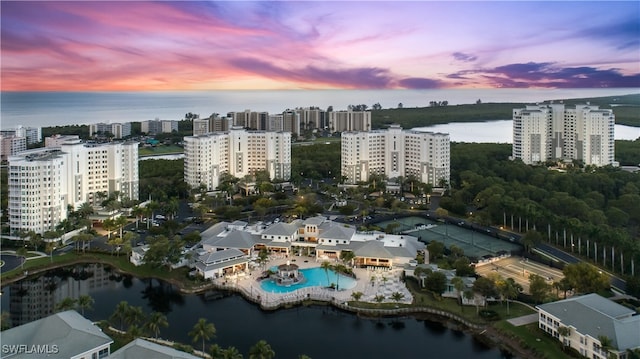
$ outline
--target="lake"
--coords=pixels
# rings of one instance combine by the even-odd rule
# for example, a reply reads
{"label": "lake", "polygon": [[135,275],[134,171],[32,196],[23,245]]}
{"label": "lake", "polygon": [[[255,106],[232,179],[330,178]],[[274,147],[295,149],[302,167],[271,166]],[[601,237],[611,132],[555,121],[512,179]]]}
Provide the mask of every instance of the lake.
{"label": "lake", "polygon": [[86,311],[85,316],[94,321],[109,318],[119,301],[126,301],[133,306],[141,306],[146,314],[156,311],[165,313],[171,326],[161,331],[161,337],[186,343],[193,344],[188,334],[199,318],[205,318],[216,326],[217,336],[213,342],[223,347],[234,346],[246,356],[250,347],[263,338],[273,347],[277,358],[296,358],[302,353],[314,358],[446,358],[477,358],[482,359],[510,357],[495,348],[489,348],[462,331],[449,329],[440,323],[416,319],[411,317],[374,319],[366,319],[326,306],[308,306],[267,312],[237,295],[212,292],[210,296],[198,295],[181,295],[171,285],[119,275],[99,265],[86,265],[54,271],[35,279],[30,279],[2,288],[2,310],[10,309],[13,319],[34,320],[40,316],[49,315],[45,312],[64,298],[88,294],[94,298],[93,310]]}

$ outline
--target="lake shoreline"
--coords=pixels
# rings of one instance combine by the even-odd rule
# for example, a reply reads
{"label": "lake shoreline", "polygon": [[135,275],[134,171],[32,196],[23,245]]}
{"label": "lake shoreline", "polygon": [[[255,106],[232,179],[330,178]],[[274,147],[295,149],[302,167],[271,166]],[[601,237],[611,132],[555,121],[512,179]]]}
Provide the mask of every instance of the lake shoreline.
{"label": "lake shoreline", "polygon": [[108,266],[116,273],[134,277],[138,279],[153,279],[173,285],[181,295],[200,295],[212,290],[230,293],[238,295],[248,302],[255,304],[263,312],[274,312],[279,310],[312,305],[323,305],[330,306],[336,309],[365,319],[413,317],[418,320],[424,320],[439,323],[449,329],[461,331],[471,336],[486,346],[496,348],[503,352],[507,352],[520,358],[536,358],[536,354],[521,345],[521,341],[508,336],[496,329],[490,324],[478,324],[470,322],[453,313],[429,307],[410,307],[383,309],[363,308],[350,306],[346,303],[340,303],[334,300],[312,300],[308,299],[282,303],[274,307],[265,307],[261,305],[259,298],[252,297],[247,293],[243,292],[240,287],[227,286],[214,283],[210,283],[194,288],[190,288],[182,281],[150,275],[143,275],[122,268],[107,260],[93,258],[81,258],[68,262],[51,264],[33,271],[27,271],[23,274],[3,282],[3,287],[21,280],[25,280],[52,270],[86,264],[98,264]]}

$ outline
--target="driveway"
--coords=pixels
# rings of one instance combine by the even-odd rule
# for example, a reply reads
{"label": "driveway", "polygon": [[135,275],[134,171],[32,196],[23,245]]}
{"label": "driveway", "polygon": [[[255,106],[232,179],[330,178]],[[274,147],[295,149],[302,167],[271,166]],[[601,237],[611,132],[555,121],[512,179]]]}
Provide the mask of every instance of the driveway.
{"label": "driveway", "polygon": [[1,254],[0,256],[0,260],[4,261],[4,265],[0,268],[0,272],[7,272],[19,267],[21,265],[22,261],[22,257],[11,254]]}

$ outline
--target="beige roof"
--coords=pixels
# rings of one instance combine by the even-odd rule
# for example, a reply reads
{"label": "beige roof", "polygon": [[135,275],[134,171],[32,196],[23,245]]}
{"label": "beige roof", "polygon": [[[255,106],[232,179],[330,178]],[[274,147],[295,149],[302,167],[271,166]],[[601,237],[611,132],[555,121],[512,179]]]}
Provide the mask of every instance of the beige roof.
{"label": "beige roof", "polygon": [[355,257],[378,258],[394,259],[394,255],[388,251],[380,241],[372,240],[373,241],[368,241],[354,251]]}

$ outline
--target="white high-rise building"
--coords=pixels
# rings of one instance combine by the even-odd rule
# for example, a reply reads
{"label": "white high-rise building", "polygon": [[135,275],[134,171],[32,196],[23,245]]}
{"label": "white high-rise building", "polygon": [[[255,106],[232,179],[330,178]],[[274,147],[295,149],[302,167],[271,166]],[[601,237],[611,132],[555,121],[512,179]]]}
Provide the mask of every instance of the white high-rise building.
{"label": "white high-rise building", "polygon": [[23,152],[9,158],[9,173],[8,177],[9,195],[9,223],[12,231],[32,230],[39,234],[54,229],[57,224],[67,218],[67,205],[77,208],[84,202],[93,204],[98,198],[95,193],[102,192],[111,193],[118,190],[122,198],[138,200],[138,143],[134,142],[99,144],[86,144],[76,140],[70,140],[57,147],[47,147]]}
{"label": "white high-rise building", "polygon": [[539,163],[548,160],[580,160],[586,165],[604,166],[609,165],[615,165],[614,152],[614,133],[615,117],[611,109],[601,109],[597,106],[588,104],[576,105],[570,107],[560,103],[538,105],[528,105],[524,108],[513,110],[513,140],[512,157],[520,159],[527,164]]}
{"label": "white high-rise building", "polygon": [[184,179],[193,189],[205,184],[206,190],[214,190],[218,186],[221,174],[227,173],[235,177],[241,178],[247,175],[252,175],[259,171],[267,171],[271,179],[278,179],[289,180],[291,172],[291,134],[287,132],[276,132],[248,131],[238,127],[234,127],[230,131],[211,133],[205,135],[185,137],[184,142],[185,146]]}
{"label": "white high-rise building", "polygon": [[342,176],[346,178],[346,183],[353,184],[362,181],[368,181],[370,176],[376,174],[392,178],[414,176],[422,182],[431,184],[433,186],[439,186],[443,180],[448,183],[450,179],[450,140],[448,134],[416,131],[412,130],[404,130],[398,125],[391,125],[388,130],[376,130],[369,132],[343,132],[341,142],[342,157],[341,162]]}
{"label": "white high-rise building", "polygon": [[89,125],[89,136],[100,135],[112,134],[114,138],[118,139],[126,137],[131,135],[131,125],[130,121],[125,123],[97,123]]}
{"label": "white high-rise building", "polygon": [[151,135],[155,135],[161,133],[168,133],[177,132],[179,123],[178,121],[170,120],[161,120],[157,119],[150,121],[141,121],[141,132]]}
{"label": "white high-rise building", "polygon": [[26,137],[20,137],[13,135],[4,136],[6,135],[0,135],[0,158],[3,162],[8,159],[8,157],[27,150],[27,141]]}
{"label": "white high-rise building", "polygon": [[28,145],[34,144],[38,143],[42,141],[42,131],[41,127],[28,127],[18,126],[17,128],[13,129],[0,130],[0,135],[5,136],[25,137]]}

